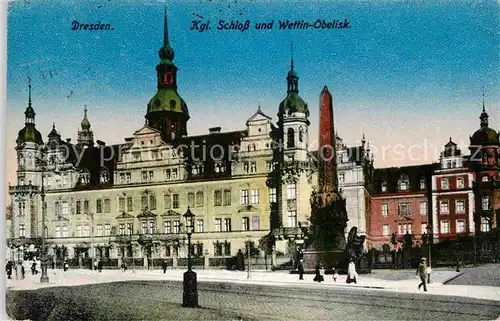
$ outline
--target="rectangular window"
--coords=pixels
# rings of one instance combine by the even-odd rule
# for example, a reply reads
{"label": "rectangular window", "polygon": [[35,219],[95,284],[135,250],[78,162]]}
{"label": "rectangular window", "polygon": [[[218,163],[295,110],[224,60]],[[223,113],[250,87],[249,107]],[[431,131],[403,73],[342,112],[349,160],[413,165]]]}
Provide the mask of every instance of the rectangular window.
{"label": "rectangular window", "polygon": [[441,221],[441,225],[440,223],[441,229],[441,234],[449,234],[450,232],[450,222],[448,221]]}
{"label": "rectangular window", "polygon": [[179,207],[179,194],[173,194],[172,197],[172,208],[174,209],[178,209]]}
{"label": "rectangular window", "polygon": [[[23,224],[19,224],[19,237],[25,237],[25,225]],[[57,226],[56,229],[57,231]]]}
{"label": "rectangular window", "polygon": [[127,234],[130,235],[134,234],[133,231],[133,223],[127,223]]}
{"label": "rectangular window", "polygon": [[398,224],[398,235],[402,235],[402,230],[403,232],[402,228],[402,224]]}
{"label": "rectangular window", "polygon": [[484,210],[488,210],[492,209],[490,207],[490,197],[488,196],[483,196],[482,199],[482,209]]}
{"label": "rectangular window", "polygon": [[192,192],[191,192],[187,194],[187,203],[188,207],[193,208],[194,208],[195,202],[195,194]]}
{"label": "rectangular window", "polygon": [[148,228],[147,221],[143,221],[142,224],[142,234],[147,234],[148,232]]}
{"label": "rectangular window", "polygon": [[81,237],[82,235],[82,226],[80,225],[79,224],[76,228],[76,235],[77,237]]}
{"label": "rectangular window", "polygon": [[120,213],[125,212],[125,205],[126,199],[124,198],[119,198],[119,207],[118,209]]}
{"label": "rectangular window", "polygon": [[203,207],[204,205],[204,193],[202,191],[198,191],[197,193],[196,191],[196,207]]}
{"label": "rectangular window", "polygon": [[214,191],[214,206],[222,206],[222,192],[221,190],[218,190]]}
{"label": "rectangular window", "polygon": [[111,225],[109,224],[105,224],[104,229],[104,236],[110,236],[111,234]]}
{"label": "rectangular window", "polygon": [[444,178],[441,181],[441,188],[446,190],[449,189],[449,183],[448,179]]}
{"label": "rectangular window", "polygon": [[127,197],[127,211],[131,212],[132,210],[133,212],[133,198],[131,197]]}
{"label": "rectangular window", "polygon": [[226,206],[230,206],[231,204],[231,191],[230,189],[226,189],[224,190],[224,194],[223,205]]}
{"label": "rectangular window", "polygon": [[466,229],[465,220],[457,220],[456,223],[456,233],[465,233],[466,231]]}
{"label": "rectangular window", "polygon": [[288,227],[296,227],[297,225],[297,214],[296,210],[289,210],[288,213]]}
{"label": "rectangular window", "polygon": [[166,234],[170,234],[171,232],[171,222],[169,221],[165,221],[164,224],[164,233]]}
{"label": "rectangular window", "polygon": [[231,220],[230,218],[226,218],[225,220],[224,218],[224,231],[226,232],[230,232],[231,230]]}
{"label": "rectangular window", "polygon": [[89,202],[90,201],[86,200],[84,202],[84,214],[88,214],[89,212]]}
{"label": "rectangular window", "polygon": [[456,213],[465,213],[465,200],[456,200],[455,207],[456,207],[455,209]]}
{"label": "rectangular window", "polygon": [[149,171],[149,181],[154,181],[154,171]]}
{"label": "rectangular window", "polygon": [[120,183],[123,184],[125,183],[125,173],[120,173]]}
{"label": "rectangular window", "polygon": [[462,178],[457,178],[457,188],[462,189],[460,188],[464,188],[464,179]]}
{"label": "rectangular window", "polygon": [[215,231],[217,232],[221,232],[222,230],[222,219],[218,218],[216,218],[215,221]]}
{"label": "rectangular window", "polygon": [[90,236],[90,226],[88,225],[84,225],[83,228],[83,236],[86,237]]}
{"label": "rectangular window", "polygon": [[427,228],[427,223],[421,223],[421,234],[426,234],[428,233]]}
{"label": "rectangular window", "polygon": [[83,232],[85,237],[91,236],[90,235],[90,226],[88,225],[84,225],[84,229]]}
{"label": "rectangular window", "polygon": [[146,195],[142,195],[144,196],[141,196],[141,210],[144,211],[148,206],[148,197]]}
{"label": "rectangular window", "polygon": [[110,201],[110,199],[105,199],[104,202],[104,212],[106,213],[110,213],[111,206]]}
{"label": "rectangular window", "polygon": [[79,200],[77,201],[76,202],[76,214],[81,214],[81,201]]}
{"label": "rectangular window", "polygon": [[257,162],[253,161],[250,164],[250,172],[253,173],[257,172],[256,163]]}
{"label": "rectangular window", "polygon": [[171,209],[172,204],[171,203],[171,195],[169,194],[165,194],[164,197],[164,209]]}
{"label": "rectangular window", "polygon": [[224,245],[224,254],[227,256],[231,255],[231,243],[229,242],[225,242]]}
{"label": "rectangular window", "polygon": [[147,182],[147,171],[142,171],[141,174],[142,182]]}
{"label": "rectangular window", "polygon": [[199,233],[203,233],[204,231],[204,221],[202,219],[198,219],[197,222],[197,232]]}
{"label": "rectangular window", "polygon": [[165,180],[170,180],[171,178],[171,174],[170,169],[166,169],[164,172],[165,178]]}
{"label": "rectangular window", "polygon": [[149,224],[149,233],[151,234],[155,234],[156,232],[155,225],[155,221],[150,221]]}
{"label": "rectangular window", "polygon": [[339,179],[339,183],[344,183],[345,181],[345,175],[344,173],[340,173],[339,176],[338,181]]}
{"label": "rectangular window", "polygon": [[277,195],[276,188],[269,188],[269,202],[272,203],[276,203],[277,201]]}
{"label": "rectangular window", "polygon": [[156,210],[156,196],[154,195],[150,195],[149,202],[149,206],[150,210]]}
{"label": "rectangular window", "polygon": [[214,255],[217,256],[222,256],[223,251],[223,247],[222,243],[221,243],[218,242],[214,244]]}
{"label": "rectangular window", "polygon": [[98,226],[97,224],[97,236],[103,236],[103,227],[100,223]]}
{"label": "rectangular window", "polygon": [[388,236],[392,233],[390,233],[390,228],[389,224],[384,224],[383,227],[383,234],[384,236]]}
{"label": "rectangular window", "polygon": [[55,202],[55,214],[57,215],[61,215],[61,209],[60,204],[59,202]]}
{"label": "rectangular window", "polygon": [[256,231],[260,230],[260,217],[258,216],[253,216],[252,219],[252,230]]}
{"label": "rectangular window", "polygon": [[98,199],[97,201],[96,199],[96,212],[98,213],[102,213],[102,200]]}
{"label": "rectangular window", "polygon": [[427,202],[420,202],[419,204],[420,210],[420,214],[423,215],[427,215]]}
{"label": "rectangular window", "polygon": [[257,189],[253,189],[252,192],[252,204],[259,204],[259,190]]}
{"label": "rectangular window", "polygon": [[287,200],[292,200],[296,199],[296,186],[293,182],[293,184],[287,184]]}
{"label": "rectangular window", "polygon": [[248,204],[249,200],[249,193],[247,189],[243,189],[242,191],[241,189],[241,204],[244,205]]}
{"label": "rectangular window", "polygon": [[[55,227],[56,237],[59,238],[61,237],[61,226],[57,226]],[[24,225],[22,225],[23,227],[24,229]]]}
{"label": "rectangular window", "polygon": [[407,226],[407,232],[408,234],[412,234],[413,230],[412,232],[412,225],[410,222]]}
{"label": "rectangular window", "polygon": [[172,169],[172,178],[173,180],[177,179],[177,169]]}
{"label": "rectangular window", "polygon": [[409,203],[400,203],[402,204],[398,204],[398,208],[399,216],[406,216],[411,215],[411,204]]}
{"label": "rectangular window", "polygon": [[272,171],[272,162],[270,161],[266,161],[266,169],[269,173],[270,172]]}
{"label": "rectangular window", "polygon": [[126,183],[131,183],[131,173],[126,173]]}
{"label": "rectangular window", "polygon": [[248,173],[249,171],[249,164],[248,162],[244,162],[243,165],[244,172]]}
{"label": "rectangular window", "polygon": [[177,234],[181,233],[180,232],[180,220],[174,220],[173,223],[173,232]]}
{"label": "rectangular window", "polygon": [[120,224],[119,227],[119,235],[125,235],[126,233],[125,224]]}
{"label": "rectangular window", "polygon": [[388,204],[382,204],[382,216],[387,217],[388,215]]}
{"label": "rectangular window", "polygon": [[449,214],[449,204],[448,200],[441,200],[440,203],[440,214]]}
{"label": "rectangular window", "polygon": [[250,228],[250,221],[248,217],[243,217],[242,220],[242,230],[244,231],[248,231]]}

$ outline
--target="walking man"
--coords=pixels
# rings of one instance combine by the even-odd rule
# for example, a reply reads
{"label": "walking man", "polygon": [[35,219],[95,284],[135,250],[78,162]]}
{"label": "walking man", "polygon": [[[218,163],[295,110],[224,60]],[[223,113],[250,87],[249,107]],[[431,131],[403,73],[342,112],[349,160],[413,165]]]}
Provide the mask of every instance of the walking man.
{"label": "walking man", "polygon": [[304,259],[300,259],[299,264],[298,262],[298,267],[297,267],[299,274],[299,280],[303,280],[304,269],[303,260]]}
{"label": "walking man", "polygon": [[165,259],[162,264],[163,272],[165,275],[167,268],[167,262]]}
{"label": "walking man", "polygon": [[419,291],[422,286],[423,286],[425,292],[427,291],[427,287],[426,283],[427,279],[427,271],[426,258],[424,257],[422,257],[418,266],[416,275],[419,275],[421,282],[418,286]]}

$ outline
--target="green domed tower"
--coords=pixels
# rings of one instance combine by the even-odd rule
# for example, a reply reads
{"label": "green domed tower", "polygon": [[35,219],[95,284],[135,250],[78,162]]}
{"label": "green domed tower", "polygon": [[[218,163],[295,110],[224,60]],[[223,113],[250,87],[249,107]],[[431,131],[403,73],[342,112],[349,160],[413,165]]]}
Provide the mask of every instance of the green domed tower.
{"label": "green domed tower", "polygon": [[187,135],[187,122],[190,117],[186,103],[180,96],[177,91],[177,72],[178,68],[173,64],[174,54],[174,49],[170,46],[168,36],[167,13],[165,8],[164,27],[164,42],[163,46],[159,51],[160,63],[156,66],[158,86],[158,90],[148,103],[146,118],[148,126],[158,129],[161,133],[162,137],[165,142],[171,142],[179,138]]}
{"label": "green domed tower", "polygon": [[31,81],[30,79],[29,88],[29,98],[28,105],[25,111],[25,127],[18,132],[18,136],[16,142],[18,146],[22,145],[27,142],[31,142],[39,145],[43,145],[42,135],[40,133],[35,127],[35,116],[36,114],[32,106],[31,97]]}

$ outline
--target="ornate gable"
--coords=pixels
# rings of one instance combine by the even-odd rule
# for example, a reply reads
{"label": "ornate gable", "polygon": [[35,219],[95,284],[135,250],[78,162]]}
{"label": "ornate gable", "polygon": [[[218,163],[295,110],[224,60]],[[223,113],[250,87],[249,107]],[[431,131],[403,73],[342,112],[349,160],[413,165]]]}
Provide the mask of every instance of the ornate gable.
{"label": "ornate gable", "polygon": [[181,216],[181,213],[177,212],[173,210],[169,210],[160,216],[165,217],[176,217]]}
{"label": "ornate gable", "polygon": [[128,213],[124,212],[121,213],[121,214],[116,217],[116,219],[131,219],[135,218],[134,216]]}
{"label": "ornate gable", "polygon": [[256,212],[259,210],[256,207],[250,204],[249,204],[242,206],[238,211],[238,213],[245,212]]}

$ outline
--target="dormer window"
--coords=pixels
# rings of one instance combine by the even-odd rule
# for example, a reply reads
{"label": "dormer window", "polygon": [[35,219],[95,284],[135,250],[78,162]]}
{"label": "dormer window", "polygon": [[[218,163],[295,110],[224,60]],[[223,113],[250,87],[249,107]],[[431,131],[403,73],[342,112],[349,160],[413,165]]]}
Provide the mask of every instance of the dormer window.
{"label": "dormer window", "polygon": [[100,183],[108,183],[110,177],[109,172],[107,168],[102,168],[100,174]]}
{"label": "dormer window", "polygon": [[299,141],[302,142],[304,141],[304,131],[303,127],[300,127],[299,134]]}
{"label": "dormer window", "polygon": [[384,180],[384,182],[382,182],[381,187],[381,191],[383,192],[387,192],[387,184]]}
{"label": "dormer window", "polygon": [[488,176],[483,176],[481,180],[483,182],[488,182],[489,180]]}
{"label": "dormer window", "polygon": [[79,179],[81,184],[89,184],[90,182],[90,175],[89,171],[85,169],[85,170],[80,173],[80,175]]}
{"label": "dormer window", "polygon": [[420,181],[420,189],[422,190],[426,188],[426,185],[425,178],[421,178]]}
{"label": "dormer window", "polygon": [[292,148],[295,147],[295,133],[293,128],[289,128],[287,132],[287,146],[288,148]]}
{"label": "dormer window", "polygon": [[401,191],[408,191],[409,189],[409,180],[407,176],[406,175],[402,175],[398,182],[398,189]]}

